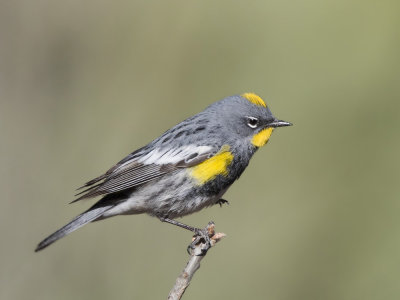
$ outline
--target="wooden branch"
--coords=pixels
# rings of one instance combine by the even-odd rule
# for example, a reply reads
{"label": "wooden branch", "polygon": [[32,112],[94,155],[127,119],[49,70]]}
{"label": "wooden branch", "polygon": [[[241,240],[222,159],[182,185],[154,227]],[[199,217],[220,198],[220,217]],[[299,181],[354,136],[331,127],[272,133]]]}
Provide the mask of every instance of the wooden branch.
{"label": "wooden branch", "polygon": [[[168,300],[176,300],[181,299],[186,289],[189,285],[195,272],[200,268],[200,263],[207,253],[207,246],[204,242],[200,242],[200,243],[196,245],[191,254],[188,262],[186,266],[182,272],[177,278],[174,286],[169,293]],[[215,233],[215,224],[211,221],[206,228],[211,241],[211,247],[221,240],[225,235],[224,233]]]}

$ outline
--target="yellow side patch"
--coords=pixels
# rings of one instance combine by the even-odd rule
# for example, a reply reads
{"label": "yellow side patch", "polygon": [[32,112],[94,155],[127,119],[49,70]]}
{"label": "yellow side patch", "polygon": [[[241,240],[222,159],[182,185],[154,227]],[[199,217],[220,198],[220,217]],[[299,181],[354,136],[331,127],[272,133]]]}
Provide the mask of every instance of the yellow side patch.
{"label": "yellow side patch", "polygon": [[252,140],[252,144],[257,147],[261,147],[265,145],[269,139],[273,131],[273,128],[268,128],[261,130],[261,131],[253,136]]}
{"label": "yellow side patch", "polygon": [[249,101],[254,104],[260,106],[267,107],[266,104],[262,98],[257,95],[253,93],[245,93],[241,95],[241,96]]}
{"label": "yellow side patch", "polygon": [[234,159],[233,155],[230,151],[230,146],[226,145],[221,148],[221,149],[217,154],[201,163],[191,168],[191,173],[192,177],[196,179],[199,185],[203,184],[219,175],[228,176],[228,167]]}

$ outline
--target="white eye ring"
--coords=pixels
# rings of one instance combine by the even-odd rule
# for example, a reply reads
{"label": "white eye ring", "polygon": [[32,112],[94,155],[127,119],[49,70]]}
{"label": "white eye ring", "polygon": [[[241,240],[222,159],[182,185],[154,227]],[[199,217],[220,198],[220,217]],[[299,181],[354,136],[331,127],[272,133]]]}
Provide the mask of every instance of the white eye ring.
{"label": "white eye ring", "polygon": [[253,129],[258,127],[259,123],[259,122],[258,118],[252,117],[247,117],[248,121],[247,120],[247,124],[250,128],[254,128]]}

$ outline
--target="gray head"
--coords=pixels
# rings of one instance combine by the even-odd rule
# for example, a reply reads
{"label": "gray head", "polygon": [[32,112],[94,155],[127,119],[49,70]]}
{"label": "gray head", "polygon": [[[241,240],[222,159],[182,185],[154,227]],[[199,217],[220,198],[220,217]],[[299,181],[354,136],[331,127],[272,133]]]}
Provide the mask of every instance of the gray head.
{"label": "gray head", "polygon": [[262,99],[258,95],[251,93],[244,93],[246,94],[232,96],[228,97],[209,106],[205,111],[214,115],[214,121],[226,134],[239,140],[245,139],[250,141],[256,147],[261,147],[267,142],[274,128],[293,125],[291,123],[280,120],[274,117],[270,110]]}
{"label": "gray head", "polygon": [[214,145],[217,147],[226,143],[230,145],[240,145],[244,143],[252,145],[257,148],[263,146],[268,140],[272,132],[275,127],[290,126],[290,123],[276,119],[272,114],[270,110],[262,99],[254,93],[247,93],[240,95],[230,96],[209,106],[203,111],[183,121],[167,131],[149,145],[161,147],[172,141],[176,147],[189,144],[202,145]]}

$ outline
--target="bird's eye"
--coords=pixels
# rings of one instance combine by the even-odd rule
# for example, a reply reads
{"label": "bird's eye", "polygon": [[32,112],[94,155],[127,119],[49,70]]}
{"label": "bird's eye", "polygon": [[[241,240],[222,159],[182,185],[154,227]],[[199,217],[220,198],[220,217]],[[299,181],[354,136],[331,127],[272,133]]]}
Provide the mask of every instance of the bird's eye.
{"label": "bird's eye", "polygon": [[253,117],[247,117],[247,125],[252,128],[253,128],[253,129],[257,127],[259,123],[259,120],[257,118]]}

